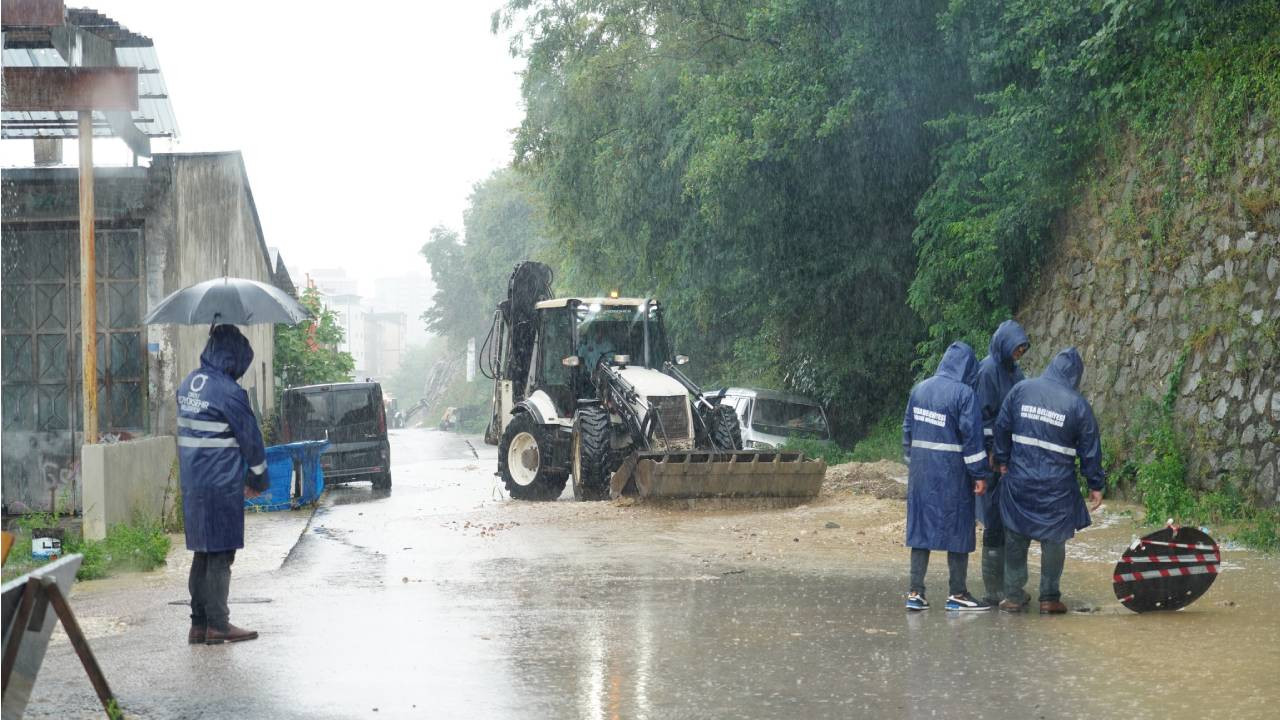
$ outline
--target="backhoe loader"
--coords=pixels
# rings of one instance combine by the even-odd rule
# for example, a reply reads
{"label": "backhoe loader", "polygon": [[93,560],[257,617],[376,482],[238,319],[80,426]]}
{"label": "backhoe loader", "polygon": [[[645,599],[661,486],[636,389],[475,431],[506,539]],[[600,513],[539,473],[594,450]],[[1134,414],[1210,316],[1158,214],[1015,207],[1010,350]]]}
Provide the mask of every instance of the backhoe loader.
{"label": "backhoe loader", "polygon": [[679,369],[689,358],[671,353],[664,327],[662,306],[652,298],[551,297],[552,270],[539,262],[519,263],[509,279],[507,296],[495,313],[493,326],[479,356],[480,373],[494,381],[494,397],[485,441],[498,446],[498,472],[510,496],[517,499],[542,500],[559,498],[570,478],[576,500],[600,500],[627,495],[661,498],[733,497],[808,497],[818,494],[826,464],[797,452],[743,450],[738,419],[732,408],[705,394]]}

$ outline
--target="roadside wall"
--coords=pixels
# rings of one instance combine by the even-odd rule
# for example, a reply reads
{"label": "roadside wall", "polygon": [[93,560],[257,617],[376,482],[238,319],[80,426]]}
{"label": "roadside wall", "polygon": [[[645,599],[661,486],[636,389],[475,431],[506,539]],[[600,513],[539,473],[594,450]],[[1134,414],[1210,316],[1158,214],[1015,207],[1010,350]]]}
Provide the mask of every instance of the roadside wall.
{"label": "roadside wall", "polygon": [[[156,242],[148,247],[148,272],[155,276],[148,284],[147,308],[153,307],[170,292],[225,274],[270,283],[272,278],[256,209],[239,152],[155,156],[151,170],[159,181],[151,214],[157,229],[150,237]],[[156,432],[176,433],[175,388],[197,366],[210,328],[170,325],[151,328],[153,427]],[[255,359],[240,383],[248,393],[252,407],[261,415],[270,412],[274,402],[273,327],[267,324],[239,328],[250,341]]]}
{"label": "roadside wall", "polygon": [[1189,192],[1186,179],[1196,172],[1187,159],[1210,151],[1192,147],[1180,149],[1181,165],[1159,164],[1133,150],[1092,181],[1086,200],[1069,213],[1058,230],[1057,253],[1043,268],[1039,283],[1017,313],[1034,343],[1023,364],[1029,376],[1039,372],[1058,350],[1074,344],[1087,363],[1082,391],[1090,399],[1113,449],[1124,453],[1123,438],[1144,421],[1143,413],[1165,396],[1171,377],[1177,382],[1173,421],[1189,458],[1189,482],[1196,487],[1211,491],[1230,481],[1265,506],[1280,503],[1280,186],[1280,133],[1273,121],[1253,120],[1231,171],[1218,186]]}
{"label": "roadside wall", "polygon": [[137,440],[84,446],[82,460],[83,494],[83,526],[85,538],[95,540],[105,539],[109,527],[132,521],[136,517],[157,521],[161,518],[167,497],[174,492],[170,486],[176,484],[176,478],[170,479],[176,457],[176,444],[174,436],[156,436]]}

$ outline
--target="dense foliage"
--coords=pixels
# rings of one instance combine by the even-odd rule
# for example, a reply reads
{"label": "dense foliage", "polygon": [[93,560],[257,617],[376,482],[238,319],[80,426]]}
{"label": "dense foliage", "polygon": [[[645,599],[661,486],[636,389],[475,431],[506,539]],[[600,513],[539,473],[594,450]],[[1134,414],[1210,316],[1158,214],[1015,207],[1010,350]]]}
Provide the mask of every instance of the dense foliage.
{"label": "dense foliage", "polygon": [[274,365],[278,381],[276,385],[277,407],[280,396],[286,388],[321,383],[350,381],[353,377],[354,361],[351,354],[338,349],[345,334],[335,312],[323,306],[316,288],[306,288],[299,300],[313,315],[312,321],[292,326],[277,325],[275,329],[274,348]]}
{"label": "dense foliage", "polygon": [[[839,438],[847,441],[896,411],[908,384],[955,338],[985,349],[989,332],[1016,308],[1049,248],[1052,224],[1077,198],[1093,162],[1119,137],[1164,146],[1194,125],[1209,136],[1193,177],[1172,177],[1166,195],[1206,187],[1234,161],[1229,149],[1249,116],[1280,109],[1280,4],[1263,0],[1065,0],[1057,3],[981,0],[512,0],[493,20],[527,64],[522,83],[526,114],[516,135],[514,165],[477,186],[462,236],[440,227],[424,249],[440,289],[427,323],[452,339],[482,336],[514,262],[530,256],[557,268],[557,291],[587,294],[616,289],[665,301],[677,349],[696,358],[692,371],[703,381],[788,387],[826,400]],[[1159,227],[1144,229],[1143,243],[1160,243]]]}
{"label": "dense foliage", "polygon": [[546,258],[546,243],[539,217],[525,179],[510,169],[497,171],[474,187],[464,218],[465,244],[457,231],[443,227],[431,228],[429,240],[421,250],[429,265],[436,288],[431,306],[422,317],[431,332],[449,339],[455,351],[464,349],[469,338],[481,344],[491,324],[497,304],[505,297],[508,278],[518,261]]}

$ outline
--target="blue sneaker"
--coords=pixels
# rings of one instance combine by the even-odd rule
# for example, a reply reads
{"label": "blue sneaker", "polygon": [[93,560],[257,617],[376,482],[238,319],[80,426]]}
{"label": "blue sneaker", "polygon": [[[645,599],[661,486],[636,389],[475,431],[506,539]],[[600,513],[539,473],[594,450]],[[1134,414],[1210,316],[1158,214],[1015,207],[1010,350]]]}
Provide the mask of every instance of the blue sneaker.
{"label": "blue sneaker", "polygon": [[908,610],[915,611],[923,611],[929,609],[929,604],[927,600],[922,594],[913,591],[908,594],[905,602],[905,606]]}
{"label": "blue sneaker", "polygon": [[984,601],[975,599],[968,591],[961,594],[949,596],[945,607],[949,611],[957,611],[978,612],[991,610],[993,606],[989,603]]}

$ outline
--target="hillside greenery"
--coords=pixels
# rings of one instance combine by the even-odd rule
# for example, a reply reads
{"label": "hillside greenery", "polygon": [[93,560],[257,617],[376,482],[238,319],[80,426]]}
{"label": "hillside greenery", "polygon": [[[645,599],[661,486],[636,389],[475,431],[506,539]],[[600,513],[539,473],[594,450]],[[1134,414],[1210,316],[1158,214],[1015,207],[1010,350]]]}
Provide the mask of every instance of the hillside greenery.
{"label": "hillside greenery", "polygon": [[1280,126],[1280,5],[1270,0],[901,0],[511,0],[493,17],[493,28],[525,63],[522,90],[526,114],[514,137],[512,165],[477,186],[462,234],[437,228],[424,250],[441,290],[427,323],[448,337],[482,336],[514,262],[531,257],[554,265],[557,291],[587,295],[614,289],[665,301],[676,348],[694,358],[692,373],[703,382],[784,387],[824,401],[842,445],[889,427],[912,380],[931,371],[946,344],[962,338],[978,349],[1034,285],[1062,213],[1082,198],[1096,172],[1128,148],[1169,175],[1155,198],[1168,220],[1136,228],[1133,240],[1151,256],[1170,250],[1179,200],[1212,190],[1233,167],[1246,126],[1260,116]]}

